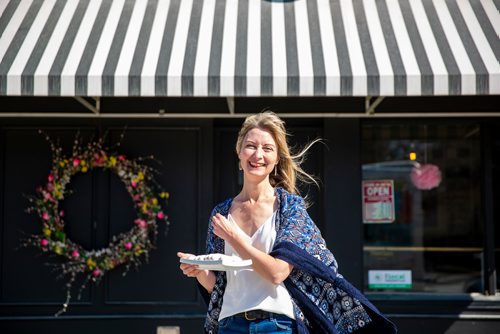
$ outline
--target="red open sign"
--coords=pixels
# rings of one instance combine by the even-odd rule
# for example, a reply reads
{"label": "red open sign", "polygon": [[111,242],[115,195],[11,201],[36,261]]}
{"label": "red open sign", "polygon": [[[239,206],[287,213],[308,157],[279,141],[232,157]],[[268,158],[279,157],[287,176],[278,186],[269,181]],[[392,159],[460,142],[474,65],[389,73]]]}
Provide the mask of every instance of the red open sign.
{"label": "red open sign", "polygon": [[363,223],[391,223],[395,221],[394,194],[394,184],[393,180],[367,180],[362,182],[363,204]]}

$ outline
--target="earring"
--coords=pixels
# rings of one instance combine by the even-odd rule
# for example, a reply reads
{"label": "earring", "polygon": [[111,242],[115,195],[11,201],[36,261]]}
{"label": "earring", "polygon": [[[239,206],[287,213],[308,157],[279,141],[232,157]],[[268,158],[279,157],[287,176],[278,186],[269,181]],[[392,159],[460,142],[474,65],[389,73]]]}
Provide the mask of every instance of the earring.
{"label": "earring", "polygon": [[275,178],[277,175],[277,168],[278,164],[276,164],[275,166],[274,173]]}
{"label": "earring", "polygon": [[241,164],[241,162],[238,162],[238,168],[241,172],[242,169]]}

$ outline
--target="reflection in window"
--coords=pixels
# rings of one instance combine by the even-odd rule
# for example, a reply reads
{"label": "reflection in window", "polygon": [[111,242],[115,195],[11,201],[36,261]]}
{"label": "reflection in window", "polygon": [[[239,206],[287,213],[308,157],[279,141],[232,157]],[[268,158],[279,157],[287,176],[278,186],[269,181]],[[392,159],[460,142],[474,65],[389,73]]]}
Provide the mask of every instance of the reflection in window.
{"label": "reflection in window", "polygon": [[[480,158],[479,125],[468,123],[442,125],[434,124],[405,124],[363,125],[362,155],[365,291],[385,291],[463,293],[481,291],[482,224],[480,218]],[[391,209],[394,216],[390,218]]]}

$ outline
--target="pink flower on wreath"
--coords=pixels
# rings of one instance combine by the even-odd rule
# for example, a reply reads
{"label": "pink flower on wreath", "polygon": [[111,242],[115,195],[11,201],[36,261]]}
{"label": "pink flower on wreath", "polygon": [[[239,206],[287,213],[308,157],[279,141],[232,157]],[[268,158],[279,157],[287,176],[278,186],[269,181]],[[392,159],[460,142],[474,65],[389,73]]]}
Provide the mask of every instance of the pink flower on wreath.
{"label": "pink flower on wreath", "polygon": [[128,250],[132,249],[133,245],[131,242],[127,242],[125,245],[125,248]]}
{"label": "pink flower on wreath", "polygon": [[146,224],[145,220],[141,219],[137,219],[134,221],[136,225],[140,228],[146,228],[147,224]]}
{"label": "pink flower on wreath", "polygon": [[49,218],[49,214],[47,212],[43,212],[42,217],[43,220],[48,220]]}
{"label": "pink flower on wreath", "polygon": [[50,182],[54,181],[54,176],[52,173],[48,175],[48,181]]}
{"label": "pink flower on wreath", "polygon": [[73,250],[71,254],[72,257],[74,258],[78,258],[80,257],[80,253],[76,250]]}
{"label": "pink flower on wreath", "polygon": [[165,217],[164,213],[161,211],[160,210],[157,214],[157,218],[160,219],[164,219]]}
{"label": "pink flower on wreath", "polygon": [[102,271],[98,268],[97,268],[92,271],[92,275],[95,279],[96,278],[102,275]]}
{"label": "pink flower on wreath", "polygon": [[131,186],[135,188],[136,186],[137,188],[137,182],[133,180],[132,182],[131,180]]}
{"label": "pink flower on wreath", "polygon": [[141,198],[140,195],[137,194],[133,196],[133,200],[137,202],[140,201]]}
{"label": "pink flower on wreath", "polygon": [[126,159],[124,155],[119,155],[119,157],[118,157],[120,161],[125,161],[125,159]]}
{"label": "pink flower on wreath", "polygon": [[80,164],[80,160],[76,158],[74,159],[73,160],[73,166],[75,166],[75,167],[79,165]]}
{"label": "pink flower on wreath", "polygon": [[438,187],[442,180],[441,173],[438,166],[431,164],[426,164],[422,165],[418,165],[413,168],[410,175],[412,182],[417,189],[424,190],[430,190],[434,188]]}
{"label": "pink flower on wreath", "polygon": [[64,210],[62,210],[59,212],[59,216],[61,217],[64,217],[65,213]]}
{"label": "pink flower on wreath", "polygon": [[49,243],[50,242],[46,239],[42,239],[40,242],[40,244],[42,247],[46,247]]}
{"label": "pink flower on wreath", "polygon": [[52,196],[49,192],[43,191],[43,196],[46,201],[54,201],[53,197]]}
{"label": "pink flower on wreath", "polygon": [[93,166],[102,166],[104,163],[104,158],[98,154],[96,154],[98,153],[94,154],[94,157]]}

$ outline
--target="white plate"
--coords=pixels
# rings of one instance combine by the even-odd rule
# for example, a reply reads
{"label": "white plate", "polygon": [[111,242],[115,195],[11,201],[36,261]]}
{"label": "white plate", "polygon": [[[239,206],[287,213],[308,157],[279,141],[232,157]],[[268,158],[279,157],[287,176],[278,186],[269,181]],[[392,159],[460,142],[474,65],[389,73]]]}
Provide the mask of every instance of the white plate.
{"label": "white plate", "polygon": [[199,269],[204,269],[218,271],[238,270],[243,269],[251,269],[252,261],[251,259],[247,260],[242,260],[238,258],[230,257],[225,258],[221,258],[216,260],[206,260],[190,259],[184,258],[186,259],[180,259],[180,262],[183,263],[195,265],[198,265]]}

